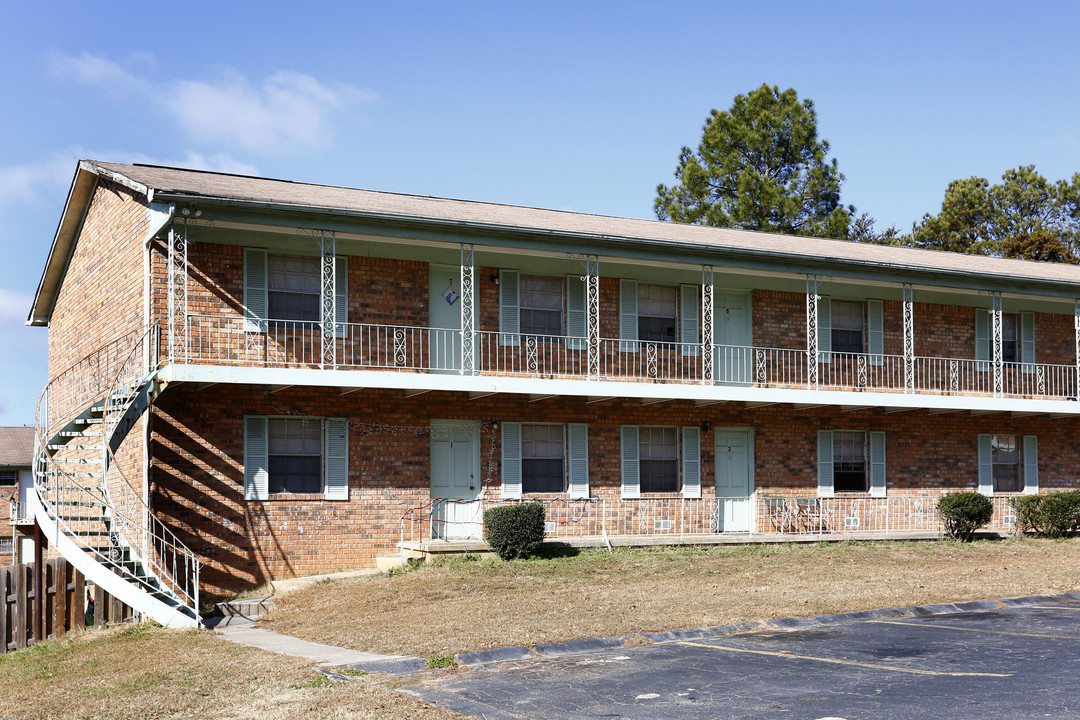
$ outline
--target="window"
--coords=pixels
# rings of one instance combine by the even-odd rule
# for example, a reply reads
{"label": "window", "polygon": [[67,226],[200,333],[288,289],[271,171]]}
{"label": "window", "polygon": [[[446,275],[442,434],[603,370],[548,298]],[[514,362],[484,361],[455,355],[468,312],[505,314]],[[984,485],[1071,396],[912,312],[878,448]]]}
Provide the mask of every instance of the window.
{"label": "window", "polygon": [[640,427],[639,432],[640,489],[642,493],[672,493],[679,491],[678,454],[678,435],[676,427]]}
{"label": "window", "polygon": [[1018,492],[1023,489],[1021,470],[1021,448],[1019,435],[992,435],[991,440],[991,453],[993,488],[994,493]]}
{"label": "window", "polygon": [[348,500],[348,420],[344,418],[314,418],[247,416],[244,420],[244,496],[246,500],[268,500],[275,496],[320,493],[328,500]]}
{"label": "window", "polygon": [[864,304],[857,302],[837,301],[833,300],[831,304],[831,348],[833,353],[864,353]]}
{"label": "window", "polygon": [[637,340],[644,341],[677,342],[677,288],[672,286],[638,284],[638,331]]}
{"label": "window", "polygon": [[522,492],[527,493],[559,493],[565,491],[564,450],[564,427],[560,424],[522,424],[521,456]]}
{"label": "window", "polygon": [[320,321],[321,288],[321,258],[315,257],[280,255],[270,254],[267,258],[268,279],[267,283],[268,301],[268,315],[271,320],[316,321]]}
{"label": "window", "polygon": [[268,423],[268,453],[269,493],[319,493],[323,491],[322,474],[322,439],[321,422],[316,419],[292,418],[269,418]]}
{"label": "window", "polygon": [[520,331],[525,334],[553,336],[561,336],[563,332],[563,279],[554,277],[527,276],[523,275],[520,279]]}
{"label": "window", "polygon": [[1014,363],[1020,361],[1019,354],[1018,332],[1019,324],[1019,316],[1015,313],[1002,313],[1002,361]]}
{"label": "window", "polygon": [[835,492],[866,492],[868,488],[868,477],[866,457],[866,432],[838,431],[833,433],[833,479]]}
{"label": "window", "polygon": [[819,497],[833,497],[836,492],[853,493],[868,493],[872,497],[887,497],[885,431],[865,431],[819,430],[817,453],[817,488]]}
{"label": "window", "polygon": [[0,470],[0,485],[7,486],[15,485],[17,482],[17,470]]}

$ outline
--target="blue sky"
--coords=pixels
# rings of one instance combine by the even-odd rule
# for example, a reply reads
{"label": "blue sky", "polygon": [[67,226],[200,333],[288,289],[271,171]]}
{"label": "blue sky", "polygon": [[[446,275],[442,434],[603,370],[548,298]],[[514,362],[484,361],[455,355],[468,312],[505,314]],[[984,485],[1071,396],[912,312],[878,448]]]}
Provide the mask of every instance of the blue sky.
{"label": "blue sky", "polygon": [[0,0],[0,381],[0,425],[30,423],[46,373],[47,332],[23,326],[78,158],[180,165],[321,183],[649,218],[657,183],[670,183],[681,145],[696,146],[710,108],[728,109],[734,97],[767,82],[815,101],[820,129],[846,177],[842,201],[905,230],[925,212],[936,212],[948,181],[974,175],[997,179],[1009,168],[1028,163],[1054,181],[1080,171],[1080,54],[1075,50],[1080,4],[1041,2],[874,3],[578,2],[219,3],[34,3]]}

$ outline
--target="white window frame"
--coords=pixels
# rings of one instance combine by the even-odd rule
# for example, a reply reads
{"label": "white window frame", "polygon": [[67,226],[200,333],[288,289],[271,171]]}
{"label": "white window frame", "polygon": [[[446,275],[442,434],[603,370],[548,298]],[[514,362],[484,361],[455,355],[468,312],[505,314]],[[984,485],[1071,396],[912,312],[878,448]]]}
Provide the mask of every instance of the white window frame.
{"label": "white window frame", "polygon": [[[560,337],[566,335],[566,285],[564,277],[540,275],[522,274],[519,277],[519,320],[520,334],[544,337]],[[537,307],[528,304],[526,296],[530,293],[526,292],[526,285],[529,280],[538,280],[554,284],[557,283],[559,287],[559,326],[555,333],[536,333],[525,328],[524,316],[527,311],[555,312],[550,308]]]}
{"label": "white window frame", "polygon": [[[567,494],[569,484],[568,469],[568,457],[569,453],[566,423],[541,423],[522,423],[521,449],[521,486],[523,494]],[[526,460],[539,458],[527,457],[525,451],[527,428],[536,428],[538,427],[559,428],[562,436],[560,445],[562,453],[561,457],[562,465],[562,484],[561,489],[544,491],[530,490],[526,488],[525,466]]]}
{"label": "white window frame", "polygon": [[[248,501],[266,501],[301,498],[313,498],[318,496],[326,500],[349,500],[349,426],[347,418],[337,417],[293,416],[244,416],[244,498]],[[321,489],[314,493],[270,492],[269,446],[270,442],[269,421],[281,419],[320,422],[320,464]]]}

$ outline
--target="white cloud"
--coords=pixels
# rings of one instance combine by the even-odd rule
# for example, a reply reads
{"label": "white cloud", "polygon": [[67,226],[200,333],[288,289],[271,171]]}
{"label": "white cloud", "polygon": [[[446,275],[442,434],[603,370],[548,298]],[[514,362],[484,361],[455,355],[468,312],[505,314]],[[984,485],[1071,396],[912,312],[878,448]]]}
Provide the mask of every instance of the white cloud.
{"label": "white cloud", "polygon": [[24,164],[0,167],[0,209],[3,205],[36,200],[44,188],[52,189],[59,185],[69,184],[75,172],[74,158],[67,153],[56,153],[52,157]]}
{"label": "white cloud", "polygon": [[[359,106],[377,99],[373,92],[346,84],[326,84],[309,75],[293,71],[279,71],[255,83],[235,69],[225,69],[213,80],[182,79],[159,82],[149,80],[106,58],[84,54],[80,57],[55,55],[51,62],[54,72],[79,83],[103,88],[113,93],[141,96],[162,111],[192,139],[200,143],[241,148],[256,153],[267,154],[299,147],[323,147],[333,137],[336,123],[342,118],[357,113]],[[142,64],[153,64],[143,57],[138,59]]]}

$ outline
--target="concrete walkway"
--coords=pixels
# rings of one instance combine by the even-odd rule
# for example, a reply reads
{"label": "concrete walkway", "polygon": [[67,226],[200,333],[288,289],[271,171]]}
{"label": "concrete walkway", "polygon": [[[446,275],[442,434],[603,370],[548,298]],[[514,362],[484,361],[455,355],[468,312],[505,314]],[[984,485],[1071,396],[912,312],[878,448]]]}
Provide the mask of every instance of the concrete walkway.
{"label": "concrete walkway", "polygon": [[214,628],[219,636],[228,641],[291,656],[306,658],[325,666],[358,665],[395,665],[415,659],[394,655],[383,655],[312,642],[256,627],[253,622],[234,620],[226,624],[222,623]]}

